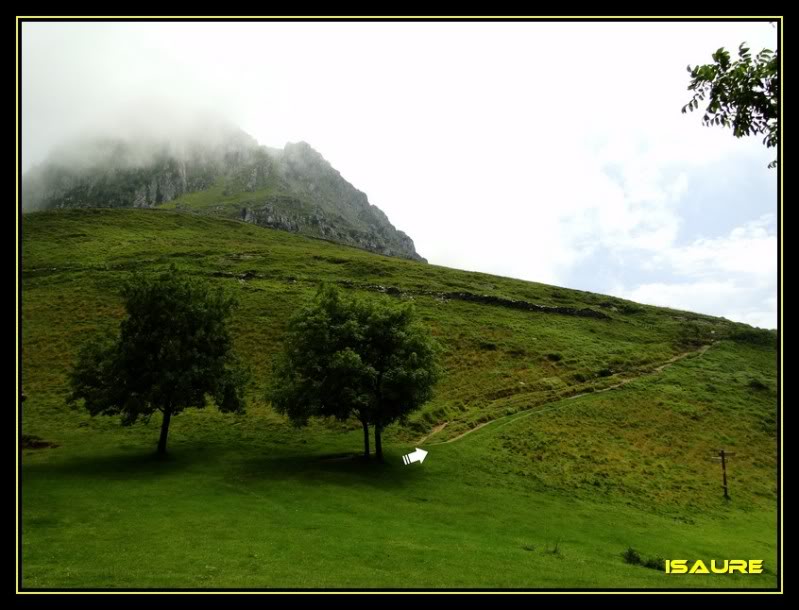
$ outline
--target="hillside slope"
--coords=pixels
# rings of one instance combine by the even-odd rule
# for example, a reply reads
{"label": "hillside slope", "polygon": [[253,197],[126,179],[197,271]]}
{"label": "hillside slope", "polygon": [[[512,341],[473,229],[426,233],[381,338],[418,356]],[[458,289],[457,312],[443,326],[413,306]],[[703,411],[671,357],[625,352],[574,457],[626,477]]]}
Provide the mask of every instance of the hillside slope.
{"label": "hillside slope", "polygon": [[[709,316],[641,305],[606,296],[391,258],[240,222],[159,210],[89,210],[37,212],[23,217],[22,328],[23,431],[59,447],[24,450],[24,554],[30,586],[126,584],[138,586],[774,586],[776,493],[776,355],[774,334]],[[114,329],[123,312],[116,289],[131,272],[161,270],[172,264],[237,291],[242,300],[234,321],[237,349],[254,370],[248,414],[238,417],[193,410],[175,419],[169,437],[176,456],[166,470],[144,458],[156,441],[156,422],[123,428],[111,418],[94,418],[65,406],[66,374],[80,344],[95,333]],[[359,423],[319,422],[297,430],[264,403],[263,391],[289,315],[314,292],[321,279],[357,293],[412,301],[443,346],[445,375],[432,401],[405,425],[388,428],[385,442],[388,464],[362,471],[355,462],[319,460],[360,450]],[[662,557],[738,557],[755,553],[767,559],[768,571],[759,577],[676,579],[619,560],[628,544]],[[199,554],[178,561],[167,552],[146,559],[137,549],[142,536],[152,544],[195,545]],[[737,453],[730,466],[732,503],[721,498],[719,465],[708,458],[717,446]],[[431,453],[423,468],[404,470],[398,457],[421,442]],[[87,536],[95,536],[91,553],[75,545]],[[198,529],[215,532],[213,539],[193,540]],[[438,561],[417,566],[418,551]],[[269,559],[249,562],[240,551]],[[244,552],[239,532],[252,541]]]}

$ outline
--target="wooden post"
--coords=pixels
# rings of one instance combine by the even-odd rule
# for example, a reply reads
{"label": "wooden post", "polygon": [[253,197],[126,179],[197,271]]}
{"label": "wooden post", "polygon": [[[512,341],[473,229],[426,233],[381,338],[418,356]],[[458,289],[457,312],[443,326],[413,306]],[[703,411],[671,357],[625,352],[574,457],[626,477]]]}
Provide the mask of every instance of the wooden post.
{"label": "wooden post", "polygon": [[714,459],[720,460],[722,468],[723,480],[723,484],[724,496],[725,500],[730,500],[726,470],[726,459],[731,456],[736,455],[732,452],[728,452],[723,449],[716,449],[712,450],[718,455],[713,458]]}
{"label": "wooden post", "polygon": [[723,475],[723,480],[724,496],[726,500],[730,499],[728,491],[727,477],[726,472],[726,466],[725,451],[722,449],[720,453]]}

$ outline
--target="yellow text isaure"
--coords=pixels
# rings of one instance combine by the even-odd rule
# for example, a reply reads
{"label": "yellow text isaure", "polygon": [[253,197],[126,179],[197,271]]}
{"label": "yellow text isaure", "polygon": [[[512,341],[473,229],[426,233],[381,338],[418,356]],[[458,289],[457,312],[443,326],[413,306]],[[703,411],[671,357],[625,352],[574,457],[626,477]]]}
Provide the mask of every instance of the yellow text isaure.
{"label": "yellow text isaure", "polygon": [[686,560],[665,560],[665,572],[668,574],[725,574],[729,573],[758,574],[763,572],[763,560],[711,560],[708,565],[704,561],[700,560],[693,562]]}

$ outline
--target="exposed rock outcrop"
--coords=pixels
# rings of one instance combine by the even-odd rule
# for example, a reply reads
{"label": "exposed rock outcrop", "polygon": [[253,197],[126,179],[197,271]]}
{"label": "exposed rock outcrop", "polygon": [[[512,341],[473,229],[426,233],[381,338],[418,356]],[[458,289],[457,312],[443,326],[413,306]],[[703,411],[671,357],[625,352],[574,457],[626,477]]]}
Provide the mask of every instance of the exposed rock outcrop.
{"label": "exposed rock outcrop", "polygon": [[262,226],[314,236],[386,255],[422,261],[410,237],[394,227],[383,212],[369,202],[367,196],[348,182],[316,151],[305,142],[287,144],[283,150],[264,147],[240,130],[228,126],[227,132],[214,131],[212,136],[194,135],[179,141],[151,139],[136,141],[97,138],[74,143],[56,150],[47,161],[25,173],[22,186],[24,211],[71,207],[129,207],[148,208],[168,204],[180,210],[235,218]]}

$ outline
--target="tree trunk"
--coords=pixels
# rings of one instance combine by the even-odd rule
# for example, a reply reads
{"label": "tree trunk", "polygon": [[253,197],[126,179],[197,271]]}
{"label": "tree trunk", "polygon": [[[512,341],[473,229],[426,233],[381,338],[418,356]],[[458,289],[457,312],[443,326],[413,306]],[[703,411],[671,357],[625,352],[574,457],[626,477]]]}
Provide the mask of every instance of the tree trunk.
{"label": "tree trunk", "polygon": [[369,433],[368,424],[364,419],[361,423],[362,423],[364,435],[364,455],[365,459],[369,459],[370,455]]}
{"label": "tree trunk", "polygon": [[383,461],[382,444],[381,434],[382,430],[380,425],[376,423],[375,428],[375,443],[376,457],[378,461]]}
{"label": "tree trunk", "polygon": [[159,455],[165,455],[166,453],[167,440],[168,430],[172,413],[171,408],[164,409],[159,442],[157,451]]}

